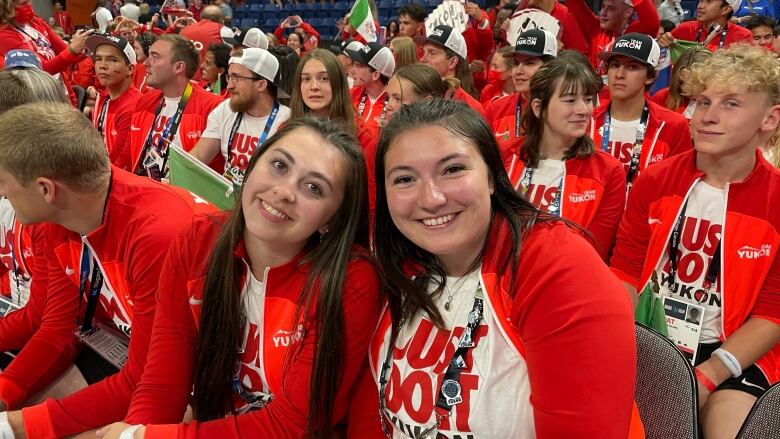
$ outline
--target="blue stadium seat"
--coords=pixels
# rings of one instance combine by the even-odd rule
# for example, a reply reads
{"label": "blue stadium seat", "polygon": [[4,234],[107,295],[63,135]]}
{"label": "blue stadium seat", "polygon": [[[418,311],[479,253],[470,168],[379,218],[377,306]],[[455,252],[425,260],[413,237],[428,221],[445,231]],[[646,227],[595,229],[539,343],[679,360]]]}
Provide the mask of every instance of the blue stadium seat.
{"label": "blue stadium seat", "polygon": [[343,1],[339,1],[332,5],[332,8],[338,10],[344,10],[344,11],[348,10],[349,5],[348,2]]}
{"label": "blue stadium seat", "polygon": [[259,16],[261,11],[263,7],[263,5],[257,4],[250,4],[249,6],[249,10],[252,14],[252,16]]}
{"label": "blue stadium seat", "polygon": [[267,32],[273,32],[281,21],[279,18],[274,17],[270,17],[265,19],[262,26],[263,30]]}
{"label": "blue stadium seat", "polygon": [[240,26],[243,27],[258,27],[258,19],[256,18],[245,18],[240,21]]}
{"label": "blue stadium seat", "polygon": [[238,5],[233,8],[234,12],[237,11],[242,11],[244,12],[249,11],[249,5],[245,3],[243,3]]}

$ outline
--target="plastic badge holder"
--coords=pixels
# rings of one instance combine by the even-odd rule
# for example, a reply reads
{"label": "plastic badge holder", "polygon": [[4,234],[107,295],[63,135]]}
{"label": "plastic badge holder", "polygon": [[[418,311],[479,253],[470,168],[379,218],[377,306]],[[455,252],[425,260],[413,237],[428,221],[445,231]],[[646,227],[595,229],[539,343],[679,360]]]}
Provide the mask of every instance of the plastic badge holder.
{"label": "plastic badge holder", "polygon": [[88,346],[106,360],[118,369],[122,368],[126,361],[128,356],[129,339],[126,335],[111,327],[97,323],[94,329],[88,332],[79,334],[80,339]]}

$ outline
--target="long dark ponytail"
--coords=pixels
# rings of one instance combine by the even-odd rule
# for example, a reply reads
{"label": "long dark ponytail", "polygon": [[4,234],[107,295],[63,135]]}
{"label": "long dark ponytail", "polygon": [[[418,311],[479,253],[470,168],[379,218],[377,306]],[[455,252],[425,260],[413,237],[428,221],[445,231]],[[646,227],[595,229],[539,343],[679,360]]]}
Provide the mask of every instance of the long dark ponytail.
{"label": "long dark ponytail", "polygon": [[[307,245],[307,254],[300,263],[309,269],[305,285],[299,297],[296,315],[291,324],[296,325],[302,319],[310,323],[316,339],[316,354],[311,376],[308,422],[306,428],[308,437],[330,437],[334,399],[339,387],[342,369],[344,324],[342,305],[342,292],[347,263],[356,256],[353,251],[353,243],[368,246],[366,206],[366,170],[361,150],[353,138],[343,133],[335,123],[322,119],[305,117],[290,122],[261,146],[252,157],[246,171],[246,177],[250,175],[258,159],[280,139],[297,129],[309,129],[317,133],[326,142],[341,151],[345,168],[345,186],[343,202],[329,225],[329,232],[322,243],[320,234],[315,233]],[[199,332],[195,355],[194,388],[193,406],[195,419],[202,421],[221,418],[234,412],[231,383],[239,357],[242,332],[241,279],[244,272],[243,262],[234,255],[235,248],[243,238],[245,223],[241,202],[237,202],[230,218],[219,235],[210,257],[204,288]],[[298,351],[292,349],[285,360],[285,367]]]}

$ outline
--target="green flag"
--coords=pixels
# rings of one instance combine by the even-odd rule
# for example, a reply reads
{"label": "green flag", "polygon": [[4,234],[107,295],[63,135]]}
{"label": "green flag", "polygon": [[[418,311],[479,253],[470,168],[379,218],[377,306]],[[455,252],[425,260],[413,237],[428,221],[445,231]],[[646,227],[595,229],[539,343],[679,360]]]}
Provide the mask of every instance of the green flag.
{"label": "green flag", "polygon": [[368,0],[357,0],[350,11],[349,20],[349,25],[353,28],[364,38],[366,42],[372,42],[376,41],[376,29]]}
{"label": "green flag", "polygon": [[235,202],[234,188],[232,183],[212,169],[175,145],[171,145],[169,158],[170,164],[169,183],[187,190],[203,198],[223,210],[233,209]]}
{"label": "green flag", "polygon": [[635,320],[655,330],[663,335],[668,337],[668,329],[663,304],[663,300],[659,294],[659,287],[657,275],[654,271],[651,280],[645,287],[639,298],[639,303],[635,310]]}
{"label": "green flag", "polygon": [[685,52],[693,48],[702,46],[701,43],[691,41],[683,40],[676,40],[669,48],[672,63],[676,63],[680,56]]}

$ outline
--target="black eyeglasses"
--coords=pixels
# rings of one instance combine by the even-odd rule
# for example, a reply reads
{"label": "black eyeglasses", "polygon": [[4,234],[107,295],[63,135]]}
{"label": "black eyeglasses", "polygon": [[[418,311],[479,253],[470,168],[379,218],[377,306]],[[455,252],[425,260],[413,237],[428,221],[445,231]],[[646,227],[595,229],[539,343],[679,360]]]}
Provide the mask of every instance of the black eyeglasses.
{"label": "black eyeglasses", "polygon": [[262,79],[264,78],[256,77],[251,77],[233,74],[228,74],[226,78],[228,82],[234,83],[238,83],[240,79],[243,79],[253,81],[257,81]]}

